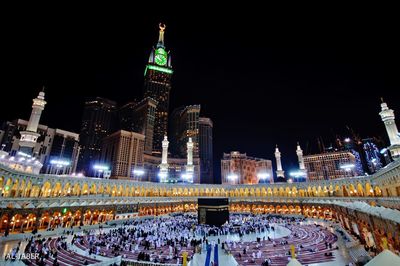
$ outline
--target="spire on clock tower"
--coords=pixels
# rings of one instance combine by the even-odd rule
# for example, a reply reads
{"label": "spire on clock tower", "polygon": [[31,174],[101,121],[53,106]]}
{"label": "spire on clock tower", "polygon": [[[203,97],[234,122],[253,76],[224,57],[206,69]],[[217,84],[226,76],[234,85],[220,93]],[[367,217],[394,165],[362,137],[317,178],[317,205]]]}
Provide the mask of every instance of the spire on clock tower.
{"label": "spire on clock tower", "polygon": [[159,39],[157,44],[157,48],[161,48],[159,47],[165,48],[164,43],[164,33],[166,26],[165,24],[161,23],[159,23]]}

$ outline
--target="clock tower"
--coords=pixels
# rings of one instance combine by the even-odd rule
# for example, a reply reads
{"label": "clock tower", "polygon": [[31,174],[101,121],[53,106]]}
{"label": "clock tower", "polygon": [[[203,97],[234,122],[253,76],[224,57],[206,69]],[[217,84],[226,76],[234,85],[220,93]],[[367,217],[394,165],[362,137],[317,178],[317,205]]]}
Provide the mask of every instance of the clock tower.
{"label": "clock tower", "polygon": [[172,69],[170,52],[166,50],[164,43],[165,24],[159,23],[159,39],[157,45],[152,48],[148,62],[144,74],[144,97],[150,97],[157,101],[157,105],[155,113],[154,131],[153,138],[153,152],[160,153],[162,149],[162,141],[164,136],[167,135],[167,129],[169,106],[169,99],[171,87],[171,79],[173,71]]}

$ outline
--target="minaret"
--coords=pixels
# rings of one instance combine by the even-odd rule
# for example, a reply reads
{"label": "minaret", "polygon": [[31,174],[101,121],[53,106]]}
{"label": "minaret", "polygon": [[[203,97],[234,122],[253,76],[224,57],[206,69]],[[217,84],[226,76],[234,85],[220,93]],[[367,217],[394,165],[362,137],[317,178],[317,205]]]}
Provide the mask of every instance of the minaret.
{"label": "minaret", "polygon": [[276,161],[277,167],[277,172],[276,170],[277,177],[281,177],[284,178],[284,172],[282,168],[281,159],[281,154],[278,148],[278,145],[276,145],[275,154]]}
{"label": "minaret", "polygon": [[186,175],[187,179],[190,179],[187,181],[193,182],[194,169],[193,160],[193,153],[194,143],[192,142],[192,138],[189,138],[188,142],[187,143],[187,160],[186,171]]}
{"label": "minaret", "polygon": [[19,144],[21,151],[28,154],[32,154],[33,149],[36,145],[37,139],[40,135],[37,131],[42,111],[43,111],[47,101],[44,100],[45,93],[44,92],[44,86],[43,89],[39,94],[37,98],[33,99],[32,112],[27,126],[26,131],[20,131],[21,136]]}
{"label": "minaret", "polygon": [[164,138],[162,142],[162,160],[160,165],[159,166],[160,170],[159,174],[160,180],[160,182],[166,182],[168,177],[168,166],[169,168],[168,161],[168,150],[169,142],[166,135]]}
{"label": "minaret", "polygon": [[382,103],[381,104],[381,112],[378,114],[382,117],[381,118],[385,125],[386,130],[390,141],[390,145],[389,149],[393,158],[395,158],[400,157],[400,138],[398,130],[395,121],[395,117],[394,112],[393,110],[388,108],[387,104],[383,101],[383,98],[381,98]]}
{"label": "minaret", "polygon": [[296,153],[298,157],[299,167],[300,171],[305,171],[305,168],[303,156],[303,152],[298,142],[297,144],[297,148]]}

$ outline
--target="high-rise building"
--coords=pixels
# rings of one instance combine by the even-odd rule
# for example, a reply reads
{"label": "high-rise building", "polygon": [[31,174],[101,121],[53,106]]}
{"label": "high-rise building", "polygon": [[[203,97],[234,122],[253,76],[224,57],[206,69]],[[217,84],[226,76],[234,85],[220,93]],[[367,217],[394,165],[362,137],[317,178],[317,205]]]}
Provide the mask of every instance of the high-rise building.
{"label": "high-rise building", "polygon": [[200,105],[192,105],[188,106],[177,108],[172,112],[170,122],[170,133],[171,147],[170,149],[173,156],[178,157],[182,157],[186,156],[186,144],[191,137],[194,145],[193,154],[195,158],[199,157],[199,125],[200,109]]}
{"label": "high-rise building", "polygon": [[363,149],[365,157],[367,168],[368,166],[368,171],[371,175],[377,171],[383,167],[383,165],[381,159],[381,155],[379,150],[373,138],[369,138],[367,139],[363,139],[362,141],[363,145]]}
{"label": "high-rise building", "polygon": [[255,184],[268,182],[273,184],[272,161],[260,158],[250,157],[245,153],[243,154],[237,151],[233,151],[229,153],[224,153],[221,162],[221,176],[222,184]]}
{"label": "high-rise building", "polygon": [[155,120],[155,114],[157,103],[154,99],[148,97],[137,103],[133,102],[129,103],[123,106],[119,109],[120,127],[123,130],[136,132],[145,135],[145,153],[151,154],[153,149],[154,124]]}
{"label": "high-rise building", "polygon": [[119,130],[103,139],[102,149],[101,162],[110,166],[111,170],[111,178],[118,179],[129,179],[135,177],[135,170],[143,170],[143,159],[145,140],[145,136],[138,133]]}
{"label": "high-rise building", "polygon": [[169,100],[171,86],[171,79],[173,71],[172,69],[170,52],[166,50],[164,43],[164,37],[165,25],[160,24],[159,39],[156,47],[153,47],[145,70],[144,87],[144,97],[150,97],[158,102],[155,113],[154,133],[153,140],[153,150],[160,153],[162,148],[161,143],[165,134],[167,136],[168,124]]}
{"label": "high-rise building", "polygon": [[87,176],[95,174],[92,168],[94,163],[100,159],[102,144],[102,139],[112,133],[116,106],[116,102],[98,97],[93,100],[87,101],[85,103],[82,120],[81,131],[80,135],[81,157],[79,161],[79,170],[84,171]]}
{"label": "high-rise building", "polygon": [[309,181],[314,180],[327,180],[332,179],[353,177],[357,175],[355,167],[356,159],[353,153],[349,151],[337,151],[333,152],[329,152],[320,154],[308,155],[304,156],[304,162],[307,174],[307,178]]}
{"label": "high-rise building", "polygon": [[13,142],[13,138],[14,138],[16,134],[17,128],[16,124],[14,122],[6,121],[2,124],[2,131],[4,132],[1,141],[1,150],[7,151],[11,151],[12,146]]}
{"label": "high-rise building", "polygon": [[135,118],[135,108],[137,104],[137,102],[136,101],[132,101],[122,106],[118,109],[118,113],[119,125],[118,129],[121,130],[130,131],[134,131],[136,123]]}
{"label": "high-rise building", "polygon": [[336,139],[337,146],[339,150],[352,152],[351,153],[354,155],[355,159],[355,165],[354,169],[355,173],[357,176],[361,176],[365,174],[367,166],[363,155],[363,151],[362,142],[359,138],[360,137],[352,138],[347,137],[343,139],[343,141],[339,138]]}
{"label": "high-rise building", "polygon": [[204,117],[199,117],[199,146],[200,168],[200,183],[204,183],[209,184],[215,183],[213,175],[213,133],[212,135],[213,127],[213,123],[211,119]]}
{"label": "high-rise building", "polygon": [[[46,137],[49,138],[49,144],[50,143],[48,156],[44,162],[44,166],[42,172],[49,174],[63,174],[68,175],[76,172],[77,165],[80,151],[79,142],[79,134],[59,129],[54,129],[48,128],[48,132]],[[48,143],[46,140],[45,138],[45,143]]]}

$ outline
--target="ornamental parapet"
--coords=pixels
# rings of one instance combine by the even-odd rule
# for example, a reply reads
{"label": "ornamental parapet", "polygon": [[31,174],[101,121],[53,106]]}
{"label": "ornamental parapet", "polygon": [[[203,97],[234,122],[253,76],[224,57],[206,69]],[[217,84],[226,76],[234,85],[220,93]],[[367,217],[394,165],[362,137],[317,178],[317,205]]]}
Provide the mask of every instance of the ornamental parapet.
{"label": "ornamental parapet", "polygon": [[217,196],[234,198],[251,197],[363,197],[400,197],[400,161],[395,161],[373,175],[368,176],[340,179],[293,183],[255,184],[256,185],[182,184],[178,183],[173,184],[146,182],[139,182],[127,180],[121,180],[75,177],[71,176],[39,175],[17,172],[4,166],[0,166],[0,196],[4,198],[18,198],[22,197],[41,198],[48,198],[83,196],[135,197],[188,197]]}

